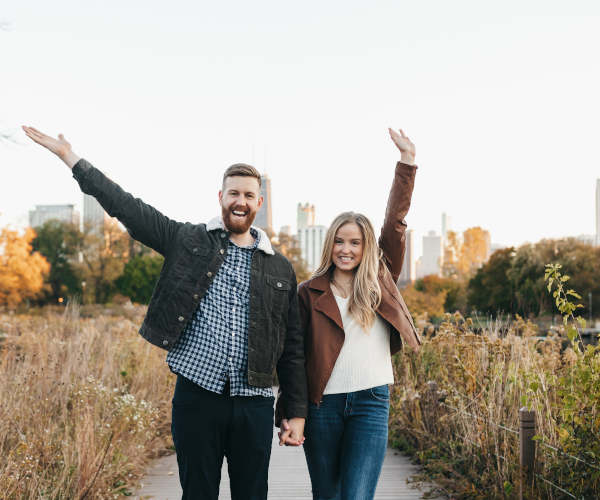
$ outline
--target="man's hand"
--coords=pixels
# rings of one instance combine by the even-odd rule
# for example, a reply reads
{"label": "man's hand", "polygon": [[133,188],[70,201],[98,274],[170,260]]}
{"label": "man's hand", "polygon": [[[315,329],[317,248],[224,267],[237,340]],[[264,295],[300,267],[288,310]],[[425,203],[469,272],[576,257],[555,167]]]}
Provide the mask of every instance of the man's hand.
{"label": "man's hand", "polygon": [[304,434],[305,418],[291,418],[282,420],[278,434],[280,441],[279,446],[299,446],[303,444],[305,440]]}
{"label": "man's hand", "polygon": [[81,159],[72,151],[70,143],[66,140],[62,134],[59,133],[58,140],[46,135],[43,133],[32,127],[22,126],[23,129],[28,137],[38,144],[43,146],[56,155],[67,164],[70,169]]}
{"label": "man's hand", "polygon": [[390,128],[388,128],[391,138],[396,146],[397,146],[401,153],[401,162],[410,165],[414,165],[414,159],[416,154],[416,150],[414,145],[404,133],[401,128],[399,130],[400,134],[399,134]]}

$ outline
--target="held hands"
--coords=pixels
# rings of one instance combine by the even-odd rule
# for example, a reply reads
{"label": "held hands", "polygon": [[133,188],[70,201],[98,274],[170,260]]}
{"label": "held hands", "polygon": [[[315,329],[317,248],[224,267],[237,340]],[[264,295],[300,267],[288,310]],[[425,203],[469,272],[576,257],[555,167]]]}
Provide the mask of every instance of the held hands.
{"label": "held hands", "polygon": [[44,147],[56,155],[68,165],[70,169],[81,159],[72,151],[71,144],[64,138],[63,134],[59,134],[58,139],[52,138],[32,127],[23,126],[22,128],[30,139]]}
{"label": "held hands", "polygon": [[389,127],[388,129],[391,138],[396,146],[397,146],[401,153],[401,162],[410,165],[414,165],[414,159],[416,154],[416,150],[414,145],[404,133],[401,128],[399,129],[400,135]]}
{"label": "held hands", "polygon": [[304,434],[305,418],[292,418],[288,420],[287,419],[281,420],[280,429],[278,435],[280,439],[279,446],[299,446],[303,444],[305,440]]}

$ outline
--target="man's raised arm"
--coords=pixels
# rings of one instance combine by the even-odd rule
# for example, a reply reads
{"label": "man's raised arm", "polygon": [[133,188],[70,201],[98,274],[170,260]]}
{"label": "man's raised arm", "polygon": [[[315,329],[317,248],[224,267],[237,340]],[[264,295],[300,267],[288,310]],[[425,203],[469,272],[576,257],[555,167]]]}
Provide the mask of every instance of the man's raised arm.
{"label": "man's raised arm", "polygon": [[151,206],[134,197],[108,178],[84,159],[74,153],[69,142],[60,133],[57,140],[31,127],[22,126],[27,136],[56,155],[71,169],[83,192],[95,197],[100,204],[111,217],[115,217],[125,226],[132,237],[164,256],[168,251],[170,245],[181,224],[171,220]]}

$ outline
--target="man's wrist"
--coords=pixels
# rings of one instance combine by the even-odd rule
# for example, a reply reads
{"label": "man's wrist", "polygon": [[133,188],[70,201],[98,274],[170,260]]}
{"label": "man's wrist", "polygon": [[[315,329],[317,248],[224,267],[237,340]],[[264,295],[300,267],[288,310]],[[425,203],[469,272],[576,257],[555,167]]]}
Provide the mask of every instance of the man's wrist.
{"label": "man's wrist", "polygon": [[81,158],[74,153],[73,151],[69,150],[65,155],[60,157],[63,162],[72,170],[74,166]]}
{"label": "man's wrist", "polygon": [[414,165],[414,160],[415,158],[413,154],[402,152],[401,155],[401,162],[408,165]]}

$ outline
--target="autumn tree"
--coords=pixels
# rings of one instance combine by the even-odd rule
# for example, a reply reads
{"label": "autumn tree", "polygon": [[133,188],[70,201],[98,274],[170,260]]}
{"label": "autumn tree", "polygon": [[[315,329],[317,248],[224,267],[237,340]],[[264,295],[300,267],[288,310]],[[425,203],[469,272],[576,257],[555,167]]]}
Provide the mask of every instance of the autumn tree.
{"label": "autumn tree", "polygon": [[99,227],[85,227],[81,244],[83,260],[81,271],[82,281],[86,282],[84,297],[84,301],[88,303],[106,303],[116,291],[115,281],[122,273],[129,256],[130,238],[128,234],[120,229],[117,223],[112,222]]}
{"label": "autumn tree", "polygon": [[466,287],[464,281],[452,278],[441,277],[434,275],[430,275],[416,281],[414,285],[414,289],[432,296],[438,296],[445,292],[445,297],[443,307],[445,311],[453,313],[458,310],[464,310],[466,303]]}
{"label": "autumn tree", "polygon": [[308,270],[306,262],[302,257],[301,250],[298,246],[294,246],[293,237],[286,233],[280,232],[278,238],[271,238],[271,240],[273,247],[285,256],[291,263],[295,271],[298,285],[310,278],[311,274]]}
{"label": "autumn tree", "polygon": [[401,294],[409,311],[415,322],[418,320],[416,319],[424,314],[431,318],[443,316],[445,312],[444,305],[448,291],[444,290],[437,293],[429,293],[421,290],[417,290],[414,285],[410,285],[402,290]]}
{"label": "autumn tree", "polygon": [[0,305],[5,305],[11,308],[15,307],[25,299],[35,297],[43,287],[45,274],[49,272],[49,265],[46,259],[38,252],[34,252],[31,243],[35,236],[35,231],[28,227],[23,234],[5,227],[0,234]]}

